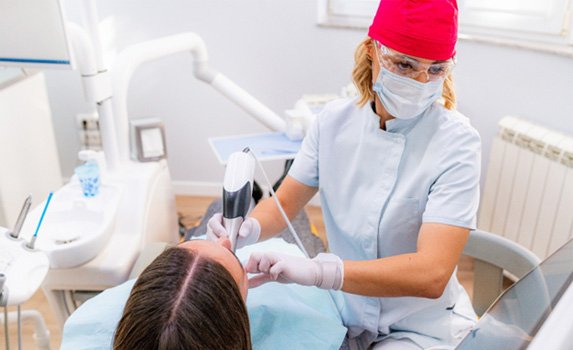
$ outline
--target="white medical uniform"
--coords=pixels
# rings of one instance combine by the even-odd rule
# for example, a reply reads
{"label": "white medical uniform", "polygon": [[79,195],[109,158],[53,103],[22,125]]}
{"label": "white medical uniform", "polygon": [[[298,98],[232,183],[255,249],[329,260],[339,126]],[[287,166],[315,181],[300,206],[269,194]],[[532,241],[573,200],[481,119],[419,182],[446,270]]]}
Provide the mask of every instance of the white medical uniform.
{"label": "white medical uniform", "polygon": [[[368,260],[415,252],[421,223],[439,223],[474,229],[479,199],[479,186],[481,145],[479,136],[466,117],[455,111],[451,111],[436,103],[419,116],[410,120],[393,119],[386,123],[386,130],[379,129],[380,120],[369,103],[360,108],[356,104],[356,99],[345,99],[327,104],[310,129],[288,174],[305,185],[318,187],[330,250],[344,260]],[[424,348],[440,344],[456,344],[474,324],[476,319],[468,296],[453,273],[441,297],[437,299],[410,297],[376,298],[344,293],[333,293],[350,338],[362,349],[389,336],[396,339],[407,338]]]}

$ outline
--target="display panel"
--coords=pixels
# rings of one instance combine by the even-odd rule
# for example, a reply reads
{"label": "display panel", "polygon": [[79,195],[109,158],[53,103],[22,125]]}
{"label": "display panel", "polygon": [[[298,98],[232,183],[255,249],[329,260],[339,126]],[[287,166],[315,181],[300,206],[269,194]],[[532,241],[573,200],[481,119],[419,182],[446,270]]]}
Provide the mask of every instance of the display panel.
{"label": "display panel", "polygon": [[65,29],[65,23],[60,0],[0,0],[0,65],[36,68],[71,68],[72,64],[68,40]]}

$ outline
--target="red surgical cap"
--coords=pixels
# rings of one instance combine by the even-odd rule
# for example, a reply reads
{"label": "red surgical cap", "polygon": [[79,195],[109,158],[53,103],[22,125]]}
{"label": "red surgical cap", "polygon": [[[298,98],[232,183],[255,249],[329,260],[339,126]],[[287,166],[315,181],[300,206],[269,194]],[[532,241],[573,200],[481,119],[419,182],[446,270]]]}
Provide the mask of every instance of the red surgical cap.
{"label": "red surgical cap", "polygon": [[455,46],[457,39],[457,19],[458,9],[456,0],[381,0],[372,24],[369,29],[369,36],[390,48],[405,54],[433,60],[446,60],[452,58],[455,54]]}

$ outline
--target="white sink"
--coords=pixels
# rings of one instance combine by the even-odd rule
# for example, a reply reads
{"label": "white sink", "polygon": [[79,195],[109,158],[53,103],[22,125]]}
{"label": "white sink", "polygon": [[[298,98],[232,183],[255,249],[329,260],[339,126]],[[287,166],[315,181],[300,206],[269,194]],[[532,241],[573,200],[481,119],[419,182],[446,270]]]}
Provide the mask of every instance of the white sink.
{"label": "white sink", "polygon": [[[48,208],[36,240],[36,248],[45,252],[48,256],[51,268],[69,268],[81,265],[96,257],[108,241],[114,229],[117,209],[121,196],[120,187],[101,185],[99,193],[95,197],[87,198],[82,195],[81,186],[75,181],[66,185],[55,193]],[[45,203],[45,201],[36,206],[27,219],[22,232],[28,239],[33,235]]]}

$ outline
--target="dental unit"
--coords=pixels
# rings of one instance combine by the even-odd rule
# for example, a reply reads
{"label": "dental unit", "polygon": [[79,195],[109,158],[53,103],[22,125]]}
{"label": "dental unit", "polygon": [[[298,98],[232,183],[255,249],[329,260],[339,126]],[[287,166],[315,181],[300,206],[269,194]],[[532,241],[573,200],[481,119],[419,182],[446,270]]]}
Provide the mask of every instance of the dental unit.
{"label": "dental unit", "polygon": [[[2,232],[2,239],[7,242],[15,236],[24,241],[34,240],[34,250],[20,249],[28,260],[44,262],[43,274],[38,273],[38,288],[40,284],[61,326],[81,301],[127,280],[131,269],[146,244],[157,241],[175,243],[179,240],[174,197],[169,170],[166,159],[143,163],[131,159],[129,117],[127,101],[131,78],[140,68],[148,63],[181,53],[191,54],[194,77],[208,84],[271,130],[282,131],[287,126],[284,120],[225,76],[210,67],[206,46],[201,37],[194,33],[183,33],[132,45],[124,49],[110,66],[105,65],[98,30],[99,22],[95,0],[85,0],[83,8],[84,26],[65,21],[59,0],[51,0],[58,18],[54,19],[62,30],[68,49],[69,67],[79,70],[86,100],[92,104],[98,113],[103,150],[97,157],[101,180],[98,194],[90,198],[84,197],[77,176],[73,176],[67,184],[53,192],[48,213],[43,220],[41,235],[34,235],[35,224],[43,217],[42,209],[48,205],[47,200],[30,210],[27,219],[19,219],[12,235]],[[28,68],[44,68],[59,65],[60,61],[38,64],[38,60],[14,59],[0,60],[0,64]],[[19,5],[21,14],[27,14],[27,0],[9,8],[0,8],[3,17]],[[20,25],[24,26],[35,22],[22,20]],[[252,173],[246,173],[243,177],[252,179]],[[23,204],[26,212],[31,205]],[[254,165],[249,165],[250,172],[254,171]],[[17,293],[11,287],[11,296]]]}
{"label": "dental unit", "polygon": [[[26,218],[32,199],[28,196],[23,205],[15,226],[12,231],[0,227],[0,306],[4,307],[4,316],[3,320],[6,345],[6,349],[10,349],[8,324],[15,321],[18,329],[18,349],[22,346],[21,332],[23,320],[33,320],[35,327],[35,341],[38,349],[49,349],[49,332],[41,314],[35,310],[21,310],[21,304],[29,300],[41,285],[49,269],[49,261],[45,253],[34,248],[34,242],[40,230],[42,222],[37,223],[36,232],[31,241],[27,241],[19,235],[22,223]],[[7,306],[17,306],[17,311],[7,312]],[[49,200],[46,205],[43,212],[47,212]]]}

